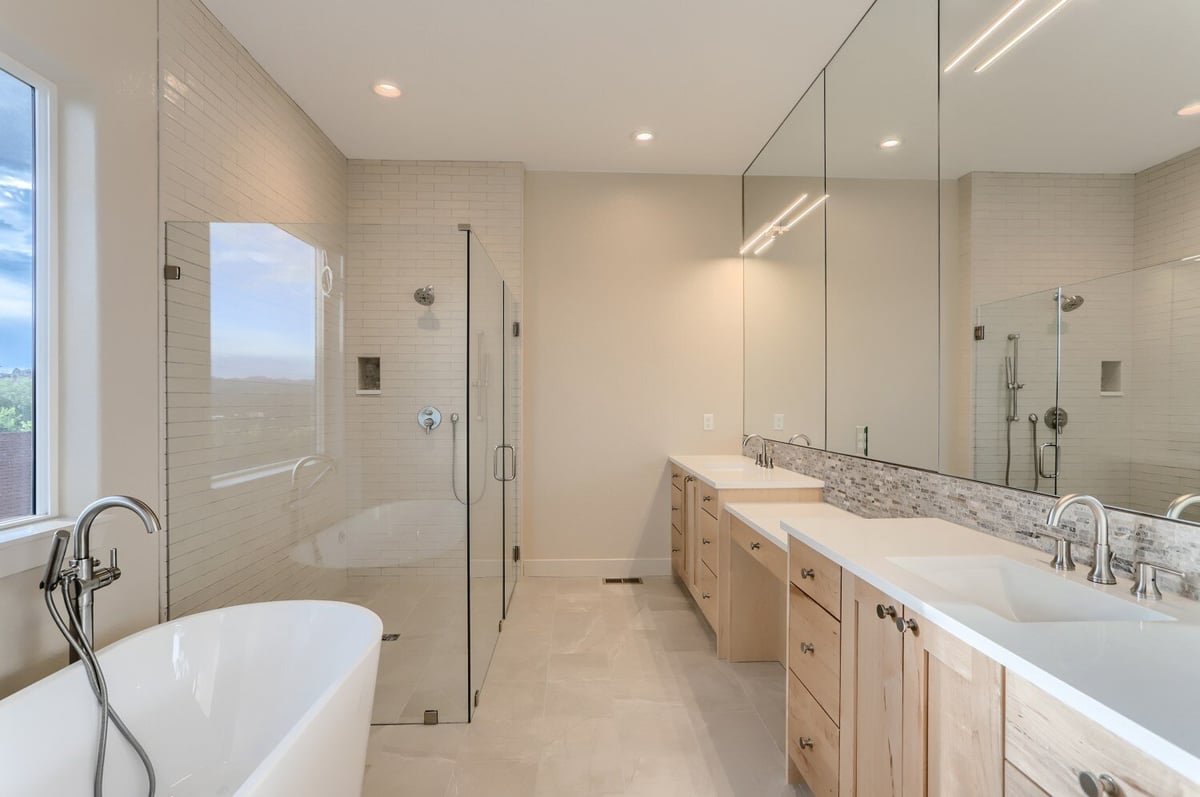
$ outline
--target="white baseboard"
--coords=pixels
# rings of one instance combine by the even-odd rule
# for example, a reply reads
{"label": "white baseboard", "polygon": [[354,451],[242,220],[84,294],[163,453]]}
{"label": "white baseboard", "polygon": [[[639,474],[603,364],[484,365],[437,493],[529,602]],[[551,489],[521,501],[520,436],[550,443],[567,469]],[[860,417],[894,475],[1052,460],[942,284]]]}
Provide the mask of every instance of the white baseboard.
{"label": "white baseboard", "polygon": [[523,561],[523,575],[535,577],[623,577],[646,576],[665,576],[671,573],[671,558],[661,559],[527,559]]}

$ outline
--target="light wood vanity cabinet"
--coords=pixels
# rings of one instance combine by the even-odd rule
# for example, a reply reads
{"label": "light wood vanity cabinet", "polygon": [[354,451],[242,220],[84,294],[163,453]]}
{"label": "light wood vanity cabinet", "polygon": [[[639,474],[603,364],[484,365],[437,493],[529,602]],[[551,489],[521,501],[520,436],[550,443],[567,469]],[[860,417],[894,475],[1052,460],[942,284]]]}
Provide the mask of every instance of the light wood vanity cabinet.
{"label": "light wood vanity cabinet", "polygon": [[[1005,670],[1000,664],[793,538],[789,547],[790,600],[789,605],[788,739],[789,782],[805,781],[815,794],[868,797],[1073,797],[1090,793],[1080,782],[1091,778],[1095,793],[1130,797],[1179,797],[1200,795],[1200,787],[1025,680]],[[827,609],[833,595],[840,595],[840,619]],[[826,652],[835,633],[840,642],[836,657]],[[1105,792],[1102,778],[1111,779],[1110,791]]]}
{"label": "light wood vanity cabinet", "polygon": [[1110,778],[1116,793],[1124,797],[1179,797],[1200,795],[1200,787],[1129,744],[1098,723],[1080,714],[1018,676],[1010,674],[1007,681],[1006,696],[1005,751],[1009,772],[1017,771],[1020,777],[1010,777],[1005,797],[1032,795],[1080,795],[1086,793],[1081,784],[1081,776],[1100,782],[1101,777]]}

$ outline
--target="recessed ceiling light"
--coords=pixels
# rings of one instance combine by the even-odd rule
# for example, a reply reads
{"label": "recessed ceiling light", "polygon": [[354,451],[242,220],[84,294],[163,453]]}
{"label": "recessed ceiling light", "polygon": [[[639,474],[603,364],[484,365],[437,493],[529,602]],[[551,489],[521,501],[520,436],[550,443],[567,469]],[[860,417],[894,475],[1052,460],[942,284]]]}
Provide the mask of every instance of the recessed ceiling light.
{"label": "recessed ceiling light", "polygon": [[653,141],[655,137],[653,132],[645,130],[633,133],[633,139],[639,143],[649,143]]}
{"label": "recessed ceiling light", "polygon": [[895,137],[889,137],[882,140],[879,145],[880,149],[888,150],[898,148],[902,143],[902,139]]}
{"label": "recessed ceiling light", "polygon": [[1183,117],[1200,116],[1200,102],[1195,102],[1181,108],[1176,112],[1178,116]]}
{"label": "recessed ceiling light", "polygon": [[396,98],[402,96],[402,90],[392,82],[381,81],[376,83],[373,87],[374,92],[378,95],[387,98]]}

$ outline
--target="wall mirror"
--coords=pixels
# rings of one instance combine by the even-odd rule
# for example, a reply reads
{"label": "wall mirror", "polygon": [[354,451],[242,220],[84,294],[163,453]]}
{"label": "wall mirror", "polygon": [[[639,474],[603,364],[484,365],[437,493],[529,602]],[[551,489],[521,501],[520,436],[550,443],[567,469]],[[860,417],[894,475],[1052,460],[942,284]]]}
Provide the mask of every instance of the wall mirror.
{"label": "wall mirror", "polygon": [[824,76],[819,76],[743,175],[745,390],[745,433],[759,433],[771,439],[825,447],[825,206]]}
{"label": "wall mirror", "polygon": [[[744,177],[747,238],[772,219],[768,206],[786,207],[788,190],[768,193],[772,180],[809,178],[811,169],[779,169],[783,152],[800,158],[824,144],[822,227],[801,238],[794,227],[759,255],[746,256],[746,429],[782,441],[801,431],[828,449],[1043,493],[1091,492],[1109,505],[1161,516],[1181,494],[1200,492],[1200,214],[1200,60],[1193,45],[1200,5],[1190,0],[1097,3],[1084,0],[899,0],[877,0],[806,96],[821,90],[823,130],[802,137],[803,101]],[[778,268],[785,255],[795,264],[791,271]],[[1200,522],[1195,506],[1181,516]]]}
{"label": "wall mirror", "polygon": [[945,0],[941,13],[941,168],[956,229],[942,244],[942,273],[957,294],[943,297],[942,322],[948,333],[943,388],[950,401],[943,427],[943,471],[1047,494],[1090,493],[1110,505],[1161,515],[1179,494],[1200,490],[1200,340],[1200,105],[1200,62],[1193,38],[1200,25],[1200,5],[1188,0],[1157,0],[1153,3],[1038,0]]}

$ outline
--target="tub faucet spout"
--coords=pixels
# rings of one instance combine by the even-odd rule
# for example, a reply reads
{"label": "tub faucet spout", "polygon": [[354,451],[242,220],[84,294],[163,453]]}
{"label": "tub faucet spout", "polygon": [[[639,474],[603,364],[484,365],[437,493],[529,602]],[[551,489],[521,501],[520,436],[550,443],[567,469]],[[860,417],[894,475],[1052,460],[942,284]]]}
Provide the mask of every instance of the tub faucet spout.
{"label": "tub faucet spout", "polygon": [[116,495],[99,499],[85,507],[71,531],[70,540],[73,551],[73,558],[69,560],[69,568],[64,573],[70,586],[65,592],[73,610],[81,625],[76,631],[86,640],[89,646],[94,643],[94,592],[115,582],[122,575],[118,565],[116,548],[110,550],[110,567],[97,569],[100,562],[91,556],[90,537],[92,525],[100,514],[111,508],[125,508],[135,513],[141,520],[148,533],[161,532],[161,525],[156,514],[145,502],[133,497]]}

